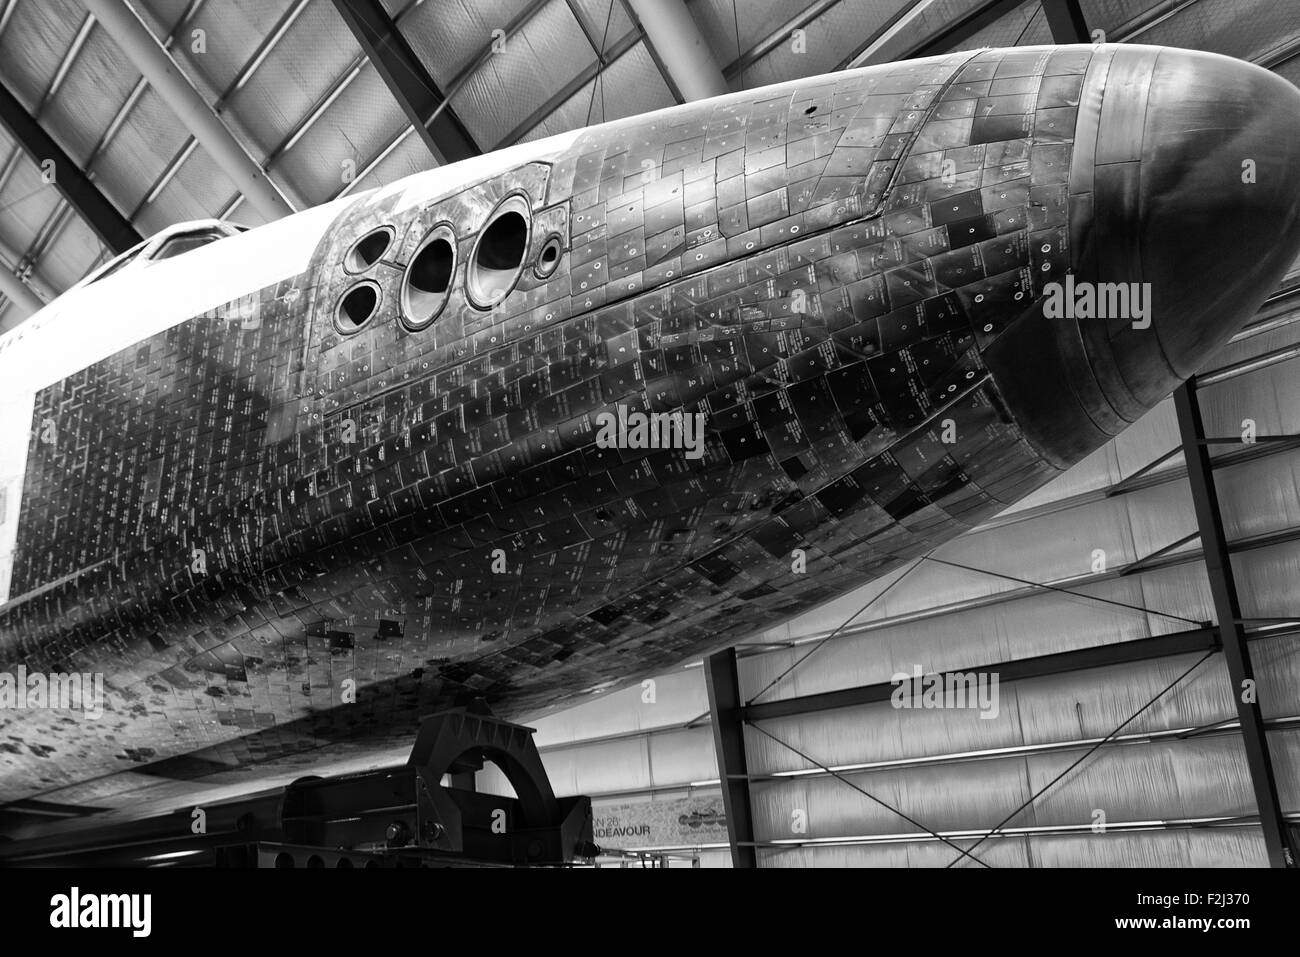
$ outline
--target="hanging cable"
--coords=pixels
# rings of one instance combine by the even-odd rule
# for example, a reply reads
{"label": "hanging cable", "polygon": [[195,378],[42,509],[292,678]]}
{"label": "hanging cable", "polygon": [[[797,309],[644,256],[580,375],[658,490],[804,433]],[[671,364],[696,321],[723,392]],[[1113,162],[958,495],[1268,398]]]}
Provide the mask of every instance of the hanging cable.
{"label": "hanging cable", "polygon": [[944,559],[932,557],[928,553],[923,559],[976,573],[989,575],[1022,584],[1084,599],[1094,601],[1175,620],[1203,628],[1206,622],[1102,597],[1077,592],[1050,584],[1035,582],[1004,573],[975,567]]}

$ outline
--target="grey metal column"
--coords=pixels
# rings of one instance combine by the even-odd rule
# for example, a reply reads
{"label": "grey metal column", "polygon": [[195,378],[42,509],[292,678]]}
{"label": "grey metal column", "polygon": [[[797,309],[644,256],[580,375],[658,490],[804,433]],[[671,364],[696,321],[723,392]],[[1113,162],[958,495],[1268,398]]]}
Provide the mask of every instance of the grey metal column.
{"label": "grey metal column", "polygon": [[712,719],[715,749],[721,785],[733,866],[739,868],[756,868],[757,864],[741,711],[743,706],[740,691],[736,652],[733,647],[707,657],[705,661],[706,683]]}
{"label": "grey metal column", "polygon": [[1217,498],[1217,494],[1194,379],[1184,384],[1174,394],[1175,408],[1214,607],[1231,684],[1268,857],[1272,867],[1295,867],[1296,862],[1278,795],[1275,777],[1257,692],[1245,701],[1247,687],[1257,689],[1245,634],[1240,622],[1242,616]]}
{"label": "grey metal column", "polygon": [[266,220],[274,220],[294,212],[293,207],[260,166],[234,136],[135,11],[125,0],[85,0],[88,9],[169,106],[199,143]]}
{"label": "grey metal column", "polygon": [[703,36],[683,0],[629,0],[629,4],[640,23],[654,52],[669,74],[671,80],[686,101],[705,99],[729,92],[721,70]]}
{"label": "grey metal column", "polygon": [[480,155],[482,151],[466,127],[446,103],[446,98],[385,9],[380,0],[334,0],[335,7],[416,131],[439,163],[446,164]]}
{"label": "grey metal column", "polygon": [[115,252],[120,253],[138,244],[143,239],[126,218],[89,178],[77,163],[62,149],[4,85],[0,83],[0,122],[36,165],[51,161],[52,184],[106,245]]}

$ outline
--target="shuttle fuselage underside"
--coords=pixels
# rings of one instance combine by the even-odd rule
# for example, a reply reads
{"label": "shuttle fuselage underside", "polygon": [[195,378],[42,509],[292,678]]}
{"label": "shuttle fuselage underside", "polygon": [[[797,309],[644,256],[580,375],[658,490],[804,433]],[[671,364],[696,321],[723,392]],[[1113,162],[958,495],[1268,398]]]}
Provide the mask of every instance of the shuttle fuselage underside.
{"label": "shuttle fuselage underside", "polygon": [[[964,52],[748,91],[514,148],[506,160],[444,168],[344,201],[322,222],[306,268],[199,313],[178,317],[31,392],[0,536],[1,660],[36,672],[103,672],[109,703],[99,722],[46,710],[0,712],[0,801],[199,751],[216,763],[251,764],[299,752],[374,747],[408,739],[419,715],[481,695],[504,717],[532,714],[742,639],[899,566],[1013,503],[1135,421],[1202,363],[1255,309],[1296,254],[1296,119],[1279,132],[1276,110],[1297,111],[1295,89],[1236,61],[1159,48],[1098,46]],[[1150,283],[1151,317],[1045,318],[1042,302],[1068,274],[1073,282]],[[600,413],[703,413],[703,451],[601,446]],[[148,277],[163,264],[98,282],[119,295],[93,320],[112,324],[136,298],[166,295]],[[256,241],[257,229],[182,256],[220,268]],[[1218,267],[1196,248],[1210,220],[1218,224]],[[1194,122],[1196,104],[1224,111],[1213,132]],[[0,343],[0,369],[21,362],[21,341]],[[1240,159],[1253,160],[1258,181],[1243,184]],[[506,209],[514,226],[482,239]],[[57,316],[31,335],[57,335]],[[96,309],[92,283],[79,309]]]}

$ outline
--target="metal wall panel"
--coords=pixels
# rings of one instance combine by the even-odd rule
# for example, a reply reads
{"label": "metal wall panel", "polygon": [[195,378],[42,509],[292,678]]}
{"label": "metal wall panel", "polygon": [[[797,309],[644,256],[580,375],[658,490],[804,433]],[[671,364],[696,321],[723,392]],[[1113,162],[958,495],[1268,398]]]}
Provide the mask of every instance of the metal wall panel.
{"label": "metal wall panel", "polygon": [[38,2],[18,3],[0,39],[0,78],[29,111],[34,111],[48,90],[66,53],[86,16],[85,8],[75,0],[42,0]]}
{"label": "metal wall panel", "polygon": [[[244,140],[257,160],[264,158],[327,93],[338,76],[342,75],[358,54],[357,44],[331,3],[314,2],[308,5],[289,27],[268,57],[250,77],[245,85],[230,97],[226,111],[230,116],[239,118]],[[362,126],[347,128],[348,135],[355,137],[369,125],[388,126],[382,109],[377,109],[375,117]],[[401,110],[395,103],[390,103],[394,122],[401,121]],[[242,70],[254,47],[244,48],[239,66]]]}
{"label": "metal wall panel", "polygon": [[503,49],[489,57],[457,90],[449,93],[451,106],[463,120],[477,141],[489,150],[596,58],[591,46],[564,0],[552,0],[515,34],[507,39]]}
{"label": "metal wall panel", "polygon": [[[1214,867],[1266,866],[1267,860],[1259,828],[1236,828],[1222,831],[1182,831],[1072,835],[992,840],[981,849],[981,856],[993,867],[1023,866],[1064,867]],[[950,848],[936,842],[847,847],[808,847],[760,851],[762,867],[945,867],[957,854]],[[960,867],[980,867],[965,860]]]}
{"label": "metal wall panel", "polygon": [[[1250,815],[1255,810],[1243,748],[1236,737],[1225,735],[1102,749],[1008,822],[1008,827],[1071,827],[1090,824],[1102,810],[1106,824]],[[996,825],[1070,766],[1084,751],[1028,755],[973,763],[844,773],[843,777],[932,831],[988,829]],[[829,776],[758,782],[751,786],[757,840],[803,839],[840,839],[872,835],[917,834],[919,829],[890,809]],[[1283,805],[1289,812],[1300,809],[1294,774],[1300,731],[1275,731],[1269,736],[1279,765],[1279,783]]]}
{"label": "metal wall panel", "polygon": [[[528,9],[530,0],[429,0],[411,8],[398,24],[403,35],[441,89],[446,93],[454,78],[464,71],[492,43],[494,30],[505,29]],[[404,2],[389,8],[392,14],[410,5]]]}
{"label": "metal wall panel", "polygon": [[367,63],[358,76],[330,105],[321,118],[308,129],[296,143],[272,164],[271,171],[278,178],[295,183],[302,194],[312,204],[322,203],[337,195],[344,185],[345,162],[351,162],[353,175],[357,174],[408,125],[405,117],[393,101],[391,93],[373,67]]}

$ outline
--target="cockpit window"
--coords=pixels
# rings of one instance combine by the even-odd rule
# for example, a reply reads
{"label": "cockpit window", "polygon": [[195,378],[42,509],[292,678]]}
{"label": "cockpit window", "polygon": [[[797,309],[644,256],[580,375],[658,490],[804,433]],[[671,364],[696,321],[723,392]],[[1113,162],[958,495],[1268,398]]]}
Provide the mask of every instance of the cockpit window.
{"label": "cockpit window", "polygon": [[150,258],[151,262],[175,257],[225,237],[228,233],[215,229],[204,229],[191,232],[177,234],[166,239]]}
{"label": "cockpit window", "polygon": [[245,231],[249,228],[215,220],[176,225],[157,234],[120,255],[90,274],[83,282],[87,285],[111,276],[134,263],[146,266],[151,263],[173,258],[216,241]]}

